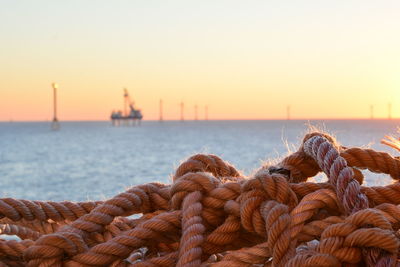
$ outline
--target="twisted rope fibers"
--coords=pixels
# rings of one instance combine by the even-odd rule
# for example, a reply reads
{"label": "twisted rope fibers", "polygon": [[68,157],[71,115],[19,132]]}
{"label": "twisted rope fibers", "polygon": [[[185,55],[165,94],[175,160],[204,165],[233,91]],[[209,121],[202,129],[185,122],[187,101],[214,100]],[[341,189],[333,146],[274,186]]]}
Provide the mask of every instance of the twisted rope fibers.
{"label": "twisted rope fibers", "polygon": [[[150,183],[136,186],[106,201],[86,202],[52,202],[21,200],[9,198],[0,199],[0,234],[18,236],[21,240],[0,240],[0,266],[178,266],[182,267],[207,266],[393,266],[399,265],[400,190],[400,160],[387,153],[361,148],[347,148],[339,146],[334,138],[324,133],[312,133],[306,135],[299,149],[273,166],[262,166],[252,177],[245,177],[231,165],[214,155],[197,154],[189,158],[177,168],[171,184]],[[364,178],[361,169],[390,175],[396,182],[390,185],[369,187],[362,186]],[[323,184],[306,181],[320,172],[324,172],[329,180]],[[139,218],[131,219],[132,214],[140,214]],[[389,146],[399,148],[392,141]]]}

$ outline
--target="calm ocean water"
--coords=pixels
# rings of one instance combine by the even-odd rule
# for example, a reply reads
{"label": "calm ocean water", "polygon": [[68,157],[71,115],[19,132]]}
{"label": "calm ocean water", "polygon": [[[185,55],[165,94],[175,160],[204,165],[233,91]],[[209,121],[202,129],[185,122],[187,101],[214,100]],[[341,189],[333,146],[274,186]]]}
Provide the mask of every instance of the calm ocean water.
{"label": "calm ocean water", "polygon": [[[38,200],[72,200],[77,201],[106,199],[133,185],[155,181],[169,183],[171,175],[180,162],[195,153],[213,153],[232,163],[246,174],[259,167],[263,161],[284,156],[287,152],[286,141],[296,149],[307,130],[309,123],[336,135],[341,144],[348,146],[366,146],[396,154],[393,150],[378,143],[387,134],[397,134],[397,128],[400,124],[400,120],[353,120],[301,121],[223,121],[151,122],[144,121],[140,127],[112,127],[109,122],[62,122],[60,131],[56,132],[50,131],[50,122],[33,122],[29,123],[15,122],[11,123],[7,122],[0,123],[0,196]],[[368,175],[367,185],[379,185],[389,183],[390,179],[383,175]]]}

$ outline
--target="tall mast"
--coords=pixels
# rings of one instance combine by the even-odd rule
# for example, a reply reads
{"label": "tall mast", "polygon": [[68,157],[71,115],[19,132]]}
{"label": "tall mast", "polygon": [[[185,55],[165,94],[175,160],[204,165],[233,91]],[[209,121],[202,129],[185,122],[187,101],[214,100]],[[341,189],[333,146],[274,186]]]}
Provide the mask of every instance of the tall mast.
{"label": "tall mast", "polygon": [[159,104],[159,121],[162,122],[163,120],[163,101],[164,100],[160,99]]}
{"label": "tall mast", "polygon": [[57,117],[57,94],[58,84],[56,83],[52,83],[53,93],[53,120],[51,126],[52,130],[59,130],[60,126]]}
{"label": "tall mast", "polygon": [[372,105],[370,105],[370,119],[374,119],[374,106]]}
{"label": "tall mast", "polygon": [[180,119],[183,123],[184,119],[184,105],[183,100],[180,104]]}
{"label": "tall mast", "polygon": [[122,115],[127,116],[128,114],[127,109],[128,103],[129,105],[128,101],[129,101],[128,99],[129,95],[127,90],[128,89],[124,88],[124,114]]}

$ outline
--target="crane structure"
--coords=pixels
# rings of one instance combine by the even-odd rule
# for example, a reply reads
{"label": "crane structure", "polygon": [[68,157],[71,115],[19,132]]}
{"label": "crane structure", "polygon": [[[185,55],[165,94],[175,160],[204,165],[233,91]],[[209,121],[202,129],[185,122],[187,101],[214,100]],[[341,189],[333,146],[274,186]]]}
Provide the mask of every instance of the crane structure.
{"label": "crane structure", "polygon": [[[123,101],[124,101],[123,105],[124,107],[123,111],[119,110],[120,111],[112,111],[111,117],[112,125],[114,126],[118,126],[122,124],[127,125],[132,125],[132,126],[137,124],[140,125],[140,123],[143,117],[142,113],[140,109],[136,109],[134,101],[131,100],[130,97],[128,90],[124,87]],[[129,111],[128,109],[129,106]]]}

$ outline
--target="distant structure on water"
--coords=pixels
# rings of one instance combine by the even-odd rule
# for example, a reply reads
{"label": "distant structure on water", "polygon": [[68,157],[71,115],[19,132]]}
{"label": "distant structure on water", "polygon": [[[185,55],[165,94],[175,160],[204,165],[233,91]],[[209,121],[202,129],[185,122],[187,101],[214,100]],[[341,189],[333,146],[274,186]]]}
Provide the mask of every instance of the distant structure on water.
{"label": "distant structure on water", "polygon": [[371,120],[374,119],[374,106],[372,105],[370,105],[370,118]]}
{"label": "distant structure on water", "polygon": [[51,129],[54,131],[56,131],[60,129],[60,125],[58,120],[57,117],[57,94],[58,84],[56,83],[52,83],[53,93],[53,109],[54,107],[53,114],[53,120],[51,124]]}
{"label": "distant structure on water", "polygon": [[[137,124],[140,125],[140,123],[143,117],[142,113],[140,109],[136,109],[134,105],[134,101],[131,101],[128,91],[125,87],[124,89],[124,109],[122,112],[121,110],[117,111],[112,111],[111,118],[112,124],[113,126],[126,125],[132,125],[132,126]],[[129,107],[129,113],[128,110],[128,105]]]}
{"label": "distant structure on water", "polygon": [[160,99],[159,106],[159,121],[162,122],[163,120],[163,103],[162,99]]}
{"label": "distant structure on water", "polygon": [[180,118],[181,122],[184,122],[184,103],[185,102],[181,101],[180,106]]}

